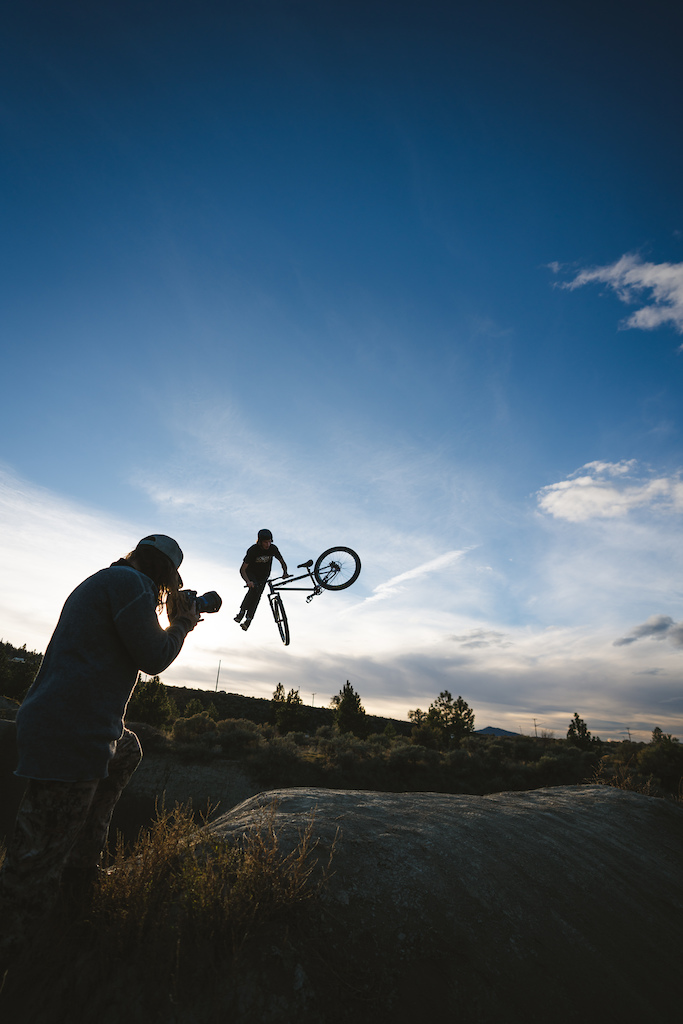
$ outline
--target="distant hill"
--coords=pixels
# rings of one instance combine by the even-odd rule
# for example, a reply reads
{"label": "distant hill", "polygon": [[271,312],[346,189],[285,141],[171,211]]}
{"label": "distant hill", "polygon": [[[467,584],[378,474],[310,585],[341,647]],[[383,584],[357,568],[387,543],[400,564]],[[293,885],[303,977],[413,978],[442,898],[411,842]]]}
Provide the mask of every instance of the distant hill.
{"label": "distant hill", "polygon": [[518,736],[520,733],[513,732],[497,727],[486,727],[475,731],[475,735],[505,737],[511,737]]}

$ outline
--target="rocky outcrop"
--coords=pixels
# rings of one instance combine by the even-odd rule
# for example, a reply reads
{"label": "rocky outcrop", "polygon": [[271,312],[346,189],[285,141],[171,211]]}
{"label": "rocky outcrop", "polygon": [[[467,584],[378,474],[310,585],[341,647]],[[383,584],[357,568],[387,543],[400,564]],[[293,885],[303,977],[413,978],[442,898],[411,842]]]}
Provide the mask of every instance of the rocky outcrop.
{"label": "rocky outcrop", "polygon": [[683,809],[666,802],[606,787],[584,786],[482,796],[307,790],[283,790],[259,794],[218,819],[212,826],[224,836],[238,838],[272,812],[284,846],[293,846],[312,814],[321,858],[326,859],[339,830],[332,870],[315,926],[309,920],[307,935],[278,943],[236,981],[233,1006],[245,1020],[341,1022],[447,1020],[470,1022],[504,1022],[680,1019],[679,964],[683,916]]}

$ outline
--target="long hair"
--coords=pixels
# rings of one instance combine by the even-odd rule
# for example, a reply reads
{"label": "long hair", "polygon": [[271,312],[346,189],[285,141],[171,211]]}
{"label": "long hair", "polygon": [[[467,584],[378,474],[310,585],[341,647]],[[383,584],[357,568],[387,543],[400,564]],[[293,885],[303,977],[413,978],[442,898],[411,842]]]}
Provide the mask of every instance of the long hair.
{"label": "long hair", "polygon": [[134,550],[128,553],[122,561],[129,563],[133,558],[142,572],[151,579],[157,590],[157,603],[160,612],[165,604],[170,600],[172,604],[177,601],[178,592],[182,585],[182,580],[178,572],[169,558],[155,548],[149,545],[139,545]]}

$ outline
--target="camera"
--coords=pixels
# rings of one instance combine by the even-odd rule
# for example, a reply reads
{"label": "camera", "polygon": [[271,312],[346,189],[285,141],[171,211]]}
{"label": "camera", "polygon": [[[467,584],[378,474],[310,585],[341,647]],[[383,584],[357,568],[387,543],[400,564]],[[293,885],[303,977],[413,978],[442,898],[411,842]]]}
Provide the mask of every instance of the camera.
{"label": "camera", "polygon": [[201,614],[208,613],[214,613],[218,611],[222,604],[222,600],[218,593],[213,591],[198,596],[196,591],[188,590],[179,591],[179,595],[186,599],[188,603],[195,602],[197,613]]}

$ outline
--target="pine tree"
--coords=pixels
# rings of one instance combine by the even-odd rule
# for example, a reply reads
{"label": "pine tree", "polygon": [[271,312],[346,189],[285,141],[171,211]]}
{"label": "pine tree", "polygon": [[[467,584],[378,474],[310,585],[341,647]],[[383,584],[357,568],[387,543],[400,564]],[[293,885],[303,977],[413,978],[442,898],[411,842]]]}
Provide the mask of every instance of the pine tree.
{"label": "pine tree", "polygon": [[[299,690],[291,689],[284,700],[278,700],[276,703],[275,721],[278,728],[281,733],[285,733],[299,730],[303,724],[304,716],[303,702],[300,696]],[[284,695],[284,687],[282,691]]]}
{"label": "pine tree", "polygon": [[357,736],[362,737],[367,731],[367,724],[366,713],[359,696],[347,680],[339,694],[334,696],[331,703],[335,711],[335,721],[341,733],[346,733],[350,732]]}
{"label": "pine tree", "polygon": [[581,748],[585,748],[591,745],[592,739],[591,734],[587,728],[585,721],[575,712],[573,718],[570,722],[567,733],[567,739],[575,745]]}
{"label": "pine tree", "polygon": [[148,678],[140,678],[127,705],[126,714],[126,720],[133,722],[143,722],[156,727],[161,727],[171,722],[177,715],[177,708],[174,701],[169,697],[167,690],[158,675]]}
{"label": "pine tree", "polygon": [[441,735],[441,740],[444,747],[458,747],[465,736],[474,733],[474,713],[461,695],[454,699],[451,693],[447,690],[441,692],[438,697],[430,706],[427,715],[427,723]]}

